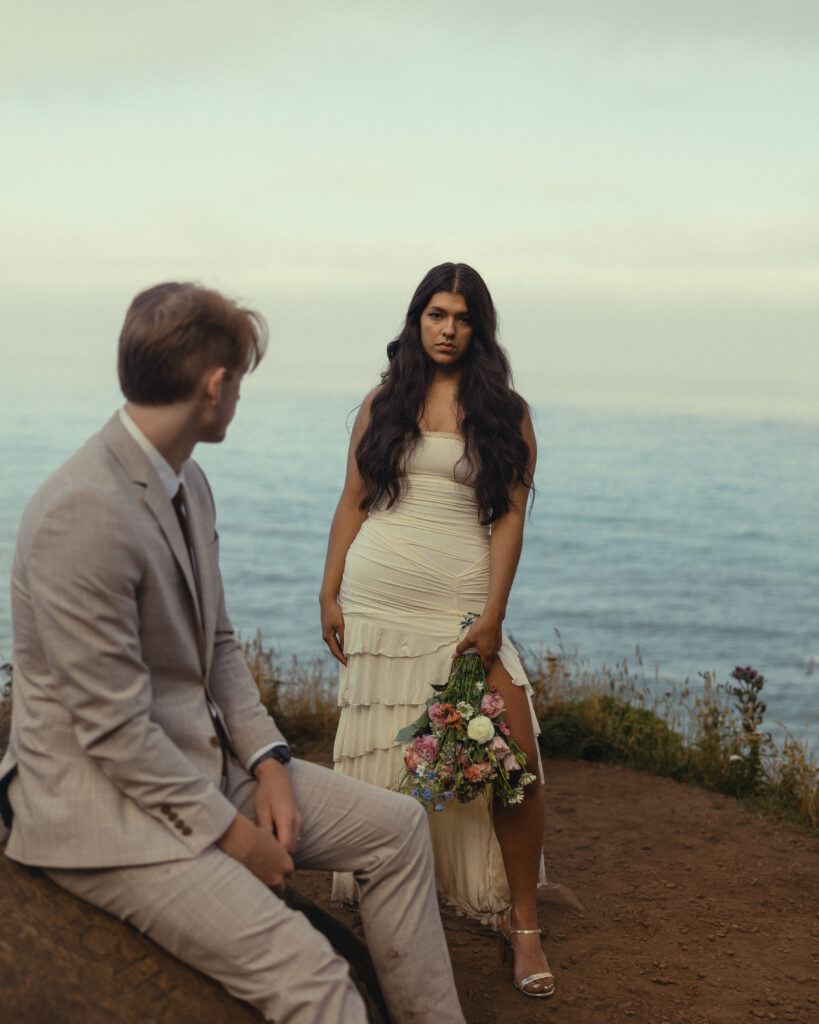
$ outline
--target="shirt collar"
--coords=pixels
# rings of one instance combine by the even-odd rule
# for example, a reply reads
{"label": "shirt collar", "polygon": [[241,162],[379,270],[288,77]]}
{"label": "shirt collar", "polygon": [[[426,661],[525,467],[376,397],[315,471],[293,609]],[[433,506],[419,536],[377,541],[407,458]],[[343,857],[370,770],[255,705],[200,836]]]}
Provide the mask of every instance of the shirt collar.
{"label": "shirt collar", "polygon": [[177,473],[144,434],[123,407],[119,411],[119,416],[123,425],[146,455],[157,473],[164,488],[170,499],[174,497],[179,488],[184,482],[183,472]]}

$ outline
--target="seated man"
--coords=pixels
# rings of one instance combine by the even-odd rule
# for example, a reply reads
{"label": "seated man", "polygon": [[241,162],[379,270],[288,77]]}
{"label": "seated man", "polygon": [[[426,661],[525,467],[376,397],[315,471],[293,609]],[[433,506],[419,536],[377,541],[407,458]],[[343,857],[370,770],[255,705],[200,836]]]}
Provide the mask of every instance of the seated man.
{"label": "seated man", "polygon": [[276,893],[294,867],[353,871],[361,889],[361,912],[368,944],[393,1020],[463,1022],[437,907],[433,866],[424,811],[413,801],[291,758],[288,746],[262,704],[225,611],[212,497],[204,473],[190,457],[197,442],[221,442],[235,411],[242,379],[264,355],[267,330],[261,316],[196,285],[168,283],[149,289],[133,299],[119,340],[119,374],[126,406],[42,485],[22,516],[13,569],[14,701],[10,745],[0,767],[0,806],[10,832],[5,854],[25,864],[39,866],[62,887],[134,925],[179,958],[213,977],[272,1021],[364,1023],[366,1010],[344,962],[302,915],[289,909]]}

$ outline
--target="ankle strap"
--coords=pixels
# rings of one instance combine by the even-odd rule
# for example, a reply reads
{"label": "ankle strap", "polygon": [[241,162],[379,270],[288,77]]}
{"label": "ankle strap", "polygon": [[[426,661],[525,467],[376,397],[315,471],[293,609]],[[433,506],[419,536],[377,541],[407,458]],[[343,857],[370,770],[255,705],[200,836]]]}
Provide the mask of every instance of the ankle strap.
{"label": "ankle strap", "polygon": [[541,935],[542,933],[540,929],[510,929],[510,935],[521,934],[536,934]]}

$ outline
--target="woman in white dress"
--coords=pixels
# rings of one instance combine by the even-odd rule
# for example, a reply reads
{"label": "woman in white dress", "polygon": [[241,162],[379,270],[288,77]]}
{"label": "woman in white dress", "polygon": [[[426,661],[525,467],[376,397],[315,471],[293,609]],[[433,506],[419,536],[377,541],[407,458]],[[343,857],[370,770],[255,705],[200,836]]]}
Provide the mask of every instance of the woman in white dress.
{"label": "woman in white dress", "polygon": [[[501,628],[520,553],[526,508],[533,481],[536,447],[528,406],[512,389],[509,363],[496,338],[496,312],[486,285],[474,268],[448,262],[429,271],[412,297],[402,332],[387,346],[388,366],[379,385],[364,398],[352,431],[344,488],[332,523],[320,600],[323,638],[340,665],[339,689],[340,719],[334,753],[335,769],[388,788],[404,766],[396,733],[421,714],[433,684],[447,681],[454,655],[471,647],[483,658],[489,685],[503,695],[505,720],[537,776],[520,805],[508,807],[479,798],[466,806],[452,802],[430,818],[439,893],[461,911],[496,925],[508,937],[514,957],[514,983],[526,995],[545,997],[555,990],[537,928],[536,889],[543,876],[544,791],[530,687],[517,654]],[[335,899],[356,899],[353,877],[337,874],[332,892]]]}

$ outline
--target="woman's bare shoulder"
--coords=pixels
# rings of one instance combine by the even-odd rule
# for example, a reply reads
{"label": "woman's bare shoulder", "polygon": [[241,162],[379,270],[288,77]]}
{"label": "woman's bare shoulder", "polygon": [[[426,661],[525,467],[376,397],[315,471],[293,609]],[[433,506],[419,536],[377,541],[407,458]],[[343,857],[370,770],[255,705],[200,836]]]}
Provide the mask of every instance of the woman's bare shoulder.
{"label": "woman's bare shoulder", "polygon": [[370,390],[363,398],[360,405],[357,419],[362,420],[366,423],[369,421],[373,399],[383,390],[384,385],[380,384]]}
{"label": "woman's bare shoulder", "polygon": [[369,415],[369,413],[373,399],[384,390],[384,384],[378,384],[367,393],[362,400],[361,405],[361,409],[366,410]]}
{"label": "woman's bare shoulder", "polygon": [[532,422],[531,407],[524,397],[518,391],[513,391],[512,393],[519,403],[519,407],[521,412],[521,425],[523,426],[528,424],[531,427]]}
{"label": "woman's bare shoulder", "polygon": [[357,442],[366,429],[367,425],[369,424],[372,402],[375,397],[382,389],[383,385],[379,384],[368,392],[361,401],[353,427],[353,439]]}

